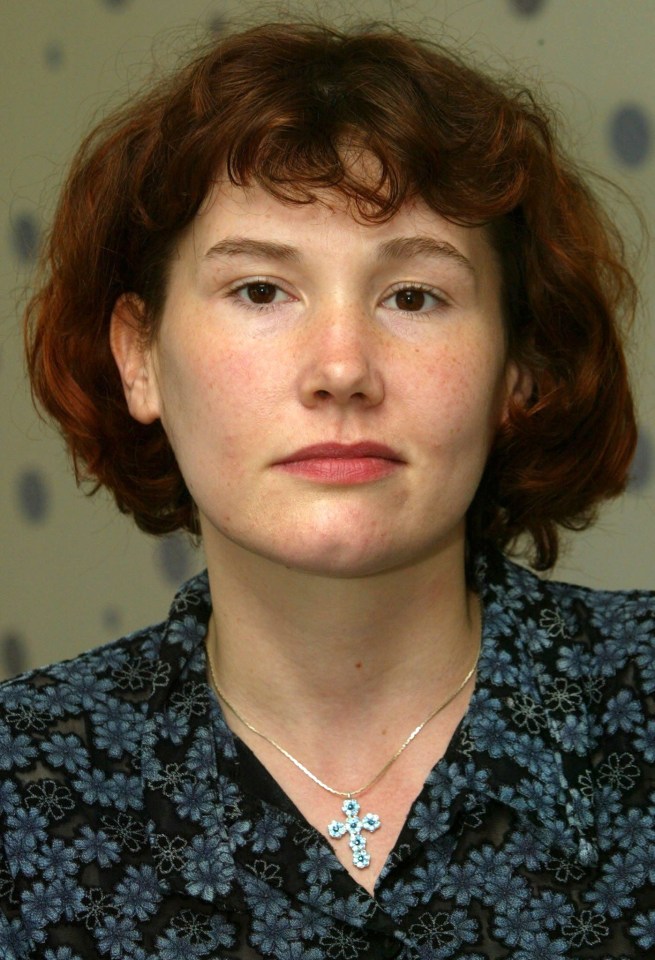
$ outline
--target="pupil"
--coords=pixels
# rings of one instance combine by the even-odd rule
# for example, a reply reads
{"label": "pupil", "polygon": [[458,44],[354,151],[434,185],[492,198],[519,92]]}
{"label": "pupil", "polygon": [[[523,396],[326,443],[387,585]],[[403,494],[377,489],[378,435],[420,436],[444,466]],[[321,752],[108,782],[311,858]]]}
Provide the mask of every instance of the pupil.
{"label": "pupil", "polygon": [[247,290],[249,298],[253,303],[260,304],[267,304],[274,301],[276,289],[273,284],[265,283],[248,284]]}
{"label": "pupil", "polygon": [[407,289],[397,292],[396,297],[397,304],[401,309],[408,310],[419,310],[424,306],[425,300],[425,293],[420,290]]}

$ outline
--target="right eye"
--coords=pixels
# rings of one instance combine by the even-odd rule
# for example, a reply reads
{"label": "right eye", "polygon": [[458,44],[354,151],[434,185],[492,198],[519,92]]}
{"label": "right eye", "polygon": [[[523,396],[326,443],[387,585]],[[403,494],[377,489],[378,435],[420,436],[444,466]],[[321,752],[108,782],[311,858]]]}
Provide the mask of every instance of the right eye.
{"label": "right eye", "polygon": [[246,306],[261,307],[277,305],[294,299],[275,283],[262,280],[257,280],[242,284],[231,291],[231,295],[239,302]]}

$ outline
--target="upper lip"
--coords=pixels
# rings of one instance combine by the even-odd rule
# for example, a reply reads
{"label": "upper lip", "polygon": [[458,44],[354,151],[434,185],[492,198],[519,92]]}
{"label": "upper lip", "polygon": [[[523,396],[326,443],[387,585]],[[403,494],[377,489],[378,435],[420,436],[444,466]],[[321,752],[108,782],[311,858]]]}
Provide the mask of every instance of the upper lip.
{"label": "upper lip", "polygon": [[402,457],[394,450],[386,445],[370,441],[362,441],[350,444],[332,442],[315,444],[304,447],[281,459],[277,463],[281,464],[313,459],[350,459],[371,457],[400,462],[404,462]]}

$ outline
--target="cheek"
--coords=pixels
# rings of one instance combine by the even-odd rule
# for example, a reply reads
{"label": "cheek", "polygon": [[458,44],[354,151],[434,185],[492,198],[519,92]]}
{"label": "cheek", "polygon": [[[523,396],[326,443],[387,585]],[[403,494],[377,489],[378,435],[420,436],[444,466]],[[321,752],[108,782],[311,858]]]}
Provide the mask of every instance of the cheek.
{"label": "cheek", "polygon": [[247,440],[262,436],[262,431],[270,431],[273,419],[277,414],[282,391],[283,373],[280,368],[280,358],[274,358],[246,349],[226,350],[206,364],[206,380],[211,385],[209,400],[213,415],[227,438]]}
{"label": "cheek", "polygon": [[190,469],[216,467],[217,459],[230,464],[233,477],[240,472],[242,462],[250,447],[261,441],[262,431],[270,430],[274,401],[271,371],[278,367],[251,351],[204,342],[185,350],[182,359],[172,353],[162,358],[162,378],[163,388],[162,421],[183,470],[187,463]]}
{"label": "cheek", "polygon": [[438,360],[425,366],[421,380],[422,389],[414,402],[423,409],[423,418],[433,442],[437,447],[447,443],[467,445],[475,441],[488,448],[502,419],[505,405],[503,370],[497,358],[483,355],[478,351],[472,350],[468,352],[460,350],[442,355]]}

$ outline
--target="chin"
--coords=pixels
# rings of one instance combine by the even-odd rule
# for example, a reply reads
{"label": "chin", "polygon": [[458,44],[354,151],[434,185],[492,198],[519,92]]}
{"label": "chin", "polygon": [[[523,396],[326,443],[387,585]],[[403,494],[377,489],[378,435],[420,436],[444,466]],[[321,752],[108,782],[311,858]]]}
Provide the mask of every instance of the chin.
{"label": "chin", "polygon": [[262,551],[263,555],[288,569],[313,575],[336,579],[355,579],[375,576],[410,567],[423,561],[434,552],[432,544],[399,544],[363,542],[356,543],[352,535],[345,539],[323,538],[318,546],[315,538],[309,543],[286,544],[276,549],[270,545]]}
{"label": "chin", "polygon": [[358,549],[353,543],[333,544],[318,547],[314,544],[305,548],[298,544],[291,548],[265,551],[269,558],[280,563],[286,568],[314,575],[342,579],[363,577],[380,573],[395,565],[393,558],[385,550]]}
{"label": "chin", "polygon": [[379,574],[404,564],[404,558],[399,558],[397,550],[392,550],[380,544],[376,545],[353,542],[353,538],[321,537],[314,536],[309,543],[297,537],[290,541],[287,537],[284,543],[276,542],[274,537],[265,542],[234,538],[233,542],[249,553],[286,569],[315,576],[339,579],[360,578]]}
{"label": "chin", "polygon": [[305,559],[298,562],[285,564],[288,568],[319,577],[344,580],[351,579],[360,579],[377,575],[387,572],[395,566],[391,563],[378,558],[365,557],[355,560],[350,558],[326,562],[326,558]]}

